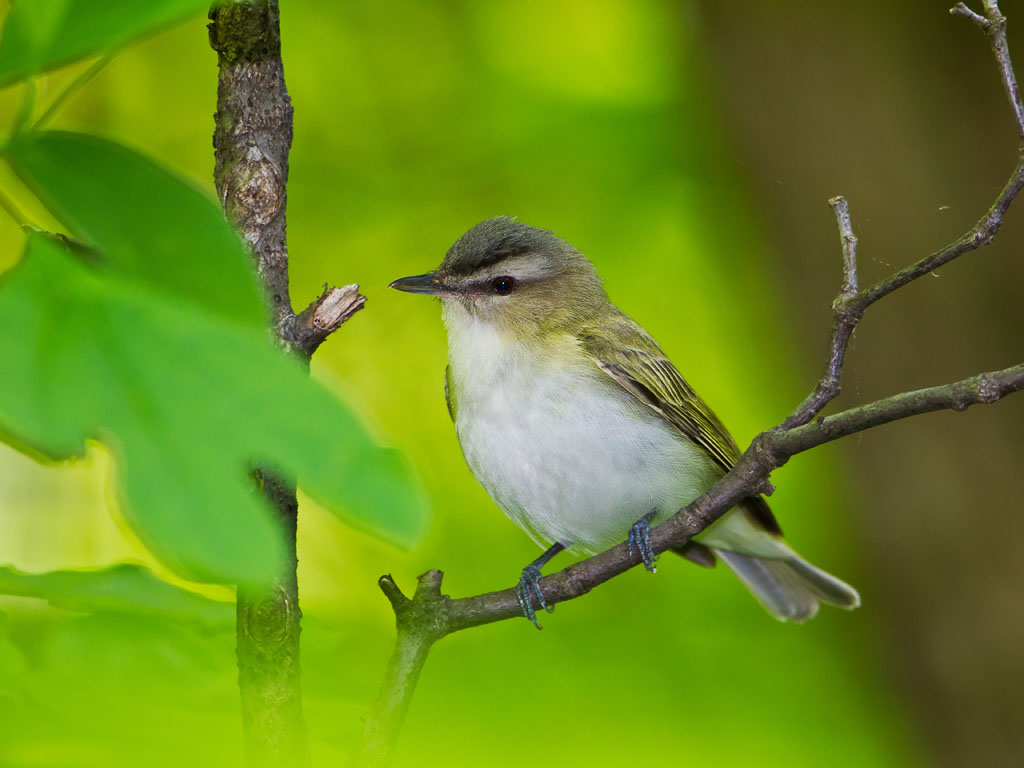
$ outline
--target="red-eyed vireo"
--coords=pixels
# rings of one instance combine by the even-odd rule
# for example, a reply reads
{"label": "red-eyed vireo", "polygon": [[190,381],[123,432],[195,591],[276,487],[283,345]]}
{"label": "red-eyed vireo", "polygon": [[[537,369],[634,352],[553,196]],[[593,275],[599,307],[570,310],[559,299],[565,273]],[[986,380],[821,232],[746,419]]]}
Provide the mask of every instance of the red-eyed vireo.
{"label": "red-eyed vireo", "polygon": [[[542,565],[563,549],[593,555],[627,538],[649,570],[654,570],[647,528],[664,520],[705,491],[732,466],[741,453],[725,427],[668,360],[651,336],[610,302],[590,260],[552,233],[504,217],[483,221],[457,240],[436,272],[396,280],[390,287],[440,298],[450,347],[445,392],[460,444],[470,469],[501,509],[547,551],[524,570],[517,589],[524,614],[536,623],[534,603],[546,608],[538,582]],[[802,621],[814,616],[821,601],[852,609],[860,604],[854,588],[803,560],[786,543],[766,502],[757,496],[736,507],[690,542],[679,554],[708,567],[721,557],[776,619]]]}

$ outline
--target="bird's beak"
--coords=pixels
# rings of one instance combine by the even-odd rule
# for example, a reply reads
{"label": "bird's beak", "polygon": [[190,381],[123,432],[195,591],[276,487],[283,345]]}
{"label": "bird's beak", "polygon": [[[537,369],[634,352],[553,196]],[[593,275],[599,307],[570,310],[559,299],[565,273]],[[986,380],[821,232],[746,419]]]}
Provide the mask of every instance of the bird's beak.
{"label": "bird's beak", "polygon": [[425,274],[401,278],[390,283],[389,287],[404,292],[432,295],[439,295],[449,291],[441,282],[435,273],[431,272]]}

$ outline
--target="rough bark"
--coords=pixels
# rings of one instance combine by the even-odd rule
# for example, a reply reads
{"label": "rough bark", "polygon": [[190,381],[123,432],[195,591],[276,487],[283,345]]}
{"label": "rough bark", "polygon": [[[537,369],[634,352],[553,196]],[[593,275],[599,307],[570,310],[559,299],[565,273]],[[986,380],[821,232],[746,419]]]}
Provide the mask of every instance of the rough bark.
{"label": "rough bark", "polygon": [[[219,76],[214,141],[216,153],[214,180],[223,209],[251,249],[269,308],[271,331],[284,348],[306,362],[321,342],[365,303],[356,285],[327,289],[299,316],[293,312],[289,291],[286,225],[288,159],[292,138],[292,107],[285,83],[280,44],[279,10],[277,0],[256,0],[252,2],[215,6],[210,13],[210,44],[218,54]],[[305,725],[303,720],[299,650],[301,612],[298,600],[296,538],[298,508],[295,488],[261,469],[255,472],[262,494],[278,514],[287,554],[273,587],[266,592],[237,591],[237,651],[246,756],[250,766],[296,766],[308,763]]]}
{"label": "rough bark", "polygon": [[[219,76],[214,141],[216,154],[214,179],[223,209],[250,246],[279,337],[293,315],[289,294],[286,231],[288,156],[292,139],[292,107],[286,88],[281,58],[277,2],[257,2],[216,7],[210,12],[210,44],[218,52]],[[296,541],[297,503],[294,489],[260,470],[262,492],[277,512],[284,533],[287,555],[274,585],[268,592],[237,591],[237,651],[246,758],[251,766],[301,765],[307,762],[305,729],[302,712],[299,646],[301,612],[298,601]]]}

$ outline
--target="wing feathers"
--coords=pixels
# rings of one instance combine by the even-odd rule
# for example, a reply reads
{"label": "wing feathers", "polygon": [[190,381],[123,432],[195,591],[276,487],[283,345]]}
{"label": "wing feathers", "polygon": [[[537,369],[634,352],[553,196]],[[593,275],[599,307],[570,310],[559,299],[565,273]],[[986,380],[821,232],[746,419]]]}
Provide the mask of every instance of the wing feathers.
{"label": "wing feathers", "polygon": [[636,398],[658,412],[686,437],[704,448],[727,471],[741,455],[738,447],[718,418],[689,385],[650,336],[626,315],[616,310],[616,314],[599,328],[586,328],[578,336],[582,348],[596,364]]}
{"label": "wing feathers", "polygon": [[[582,348],[599,367],[635,398],[661,415],[685,437],[701,447],[727,472],[741,456],[739,448],[722,423],[686,381],[649,334],[621,311],[615,309],[612,318],[602,318],[601,326],[585,328],[578,336]],[[771,533],[782,533],[766,502],[760,498],[752,498],[742,505],[750,516]]]}

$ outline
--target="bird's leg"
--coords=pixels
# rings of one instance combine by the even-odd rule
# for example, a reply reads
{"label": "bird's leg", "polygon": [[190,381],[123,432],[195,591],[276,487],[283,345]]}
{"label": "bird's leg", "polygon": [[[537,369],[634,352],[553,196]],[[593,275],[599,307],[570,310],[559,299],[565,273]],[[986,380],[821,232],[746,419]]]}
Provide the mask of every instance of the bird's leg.
{"label": "bird's leg", "polygon": [[648,572],[656,573],[655,559],[650,538],[650,523],[656,511],[652,510],[637,521],[630,529],[627,542],[631,562],[635,550]]}
{"label": "bird's leg", "polygon": [[535,595],[541,608],[549,613],[554,611],[554,606],[547,606],[539,582],[541,575],[541,568],[545,565],[555,556],[566,549],[564,544],[556,542],[539,557],[524,568],[516,589],[517,599],[525,617],[529,619],[538,629],[542,629],[537,620],[533,604]]}

